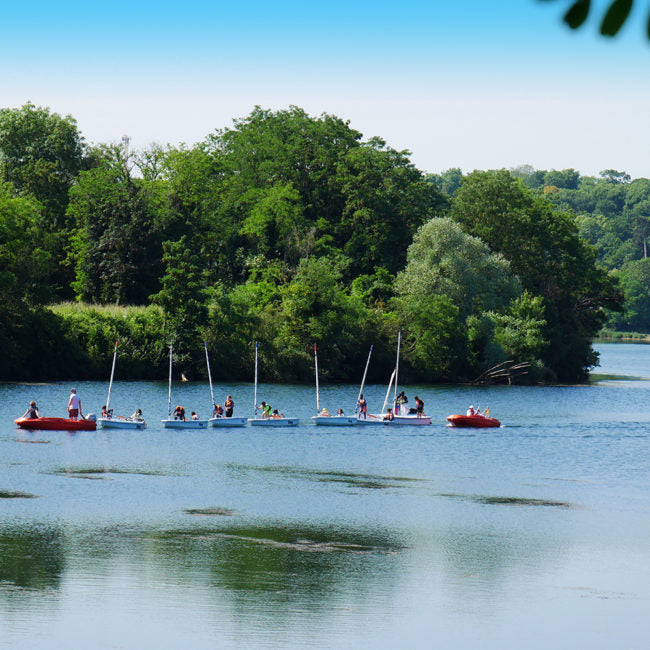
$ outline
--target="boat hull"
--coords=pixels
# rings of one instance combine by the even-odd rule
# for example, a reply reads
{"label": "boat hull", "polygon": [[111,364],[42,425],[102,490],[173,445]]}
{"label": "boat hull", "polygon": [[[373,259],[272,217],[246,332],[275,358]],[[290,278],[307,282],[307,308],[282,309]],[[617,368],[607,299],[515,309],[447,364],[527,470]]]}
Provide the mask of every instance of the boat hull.
{"label": "boat hull", "polygon": [[75,420],[64,418],[43,417],[41,418],[19,418],[14,421],[20,428],[30,430],[50,430],[73,431],[95,431],[97,425],[95,421],[91,420]]}
{"label": "boat hull", "polygon": [[424,415],[420,417],[413,415],[397,415],[391,420],[385,420],[383,414],[369,414],[367,419],[359,419],[359,424],[384,424],[390,426],[423,426],[432,424],[429,416]]}
{"label": "boat hull", "polygon": [[247,421],[253,426],[279,427],[296,426],[299,424],[300,420],[299,418],[251,418]]}
{"label": "boat hull", "polygon": [[97,423],[103,428],[125,429],[134,430],[141,430],[146,428],[146,423],[144,420],[140,421],[116,418],[98,418]]}
{"label": "boat hull", "polygon": [[243,427],[247,426],[247,418],[243,417],[222,417],[220,418],[210,418],[209,422],[209,426],[214,427],[220,428],[239,427]]}
{"label": "boat hull", "polygon": [[311,418],[313,423],[320,426],[355,426],[358,422],[356,416],[324,416],[318,415]]}
{"label": "boat hull", "polygon": [[204,420],[182,420],[166,419],[161,421],[165,428],[176,429],[206,429],[208,425],[208,421]]}
{"label": "boat hull", "polygon": [[500,427],[501,425],[500,421],[495,418],[486,417],[481,415],[465,415],[455,414],[447,417],[447,421],[454,427],[477,428],[493,428]]}

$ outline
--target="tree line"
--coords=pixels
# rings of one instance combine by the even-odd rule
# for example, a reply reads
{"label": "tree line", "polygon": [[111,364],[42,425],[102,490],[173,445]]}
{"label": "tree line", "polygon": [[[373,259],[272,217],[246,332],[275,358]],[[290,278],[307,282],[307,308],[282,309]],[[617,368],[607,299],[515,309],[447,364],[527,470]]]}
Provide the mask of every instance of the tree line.
{"label": "tree line", "polygon": [[[611,217],[583,211],[576,201],[581,188],[624,187],[627,192],[637,181],[577,178],[571,188],[550,173],[527,169],[424,174],[410,162],[408,151],[396,151],[379,137],[366,138],[335,115],[310,116],[297,106],[275,112],[259,108],[192,146],[153,146],[133,153],[116,144],[87,145],[74,119],[30,104],[0,110],[0,292],[5,308],[0,316],[0,339],[4,345],[0,374],[1,379],[105,378],[114,340],[121,339],[123,378],[165,377],[167,341],[173,337],[184,374],[196,378],[203,373],[202,341],[208,341],[216,379],[251,379],[252,341],[260,341],[261,377],[282,381],[306,381],[313,375],[311,348],[319,343],[324,379],[357,381],[371,343],[376,347],[371,379],[382,379],[393,358],[397,331],[403,331],[402,361],[407,379],[427,382],[470,381],[507,359],[530,366],[527,381],[580,381],[597,359],[590,342],[608,319],[627,319],[619,284],[628,287],[622,267],[611,266],[615,245],[588,220],[604,225]],[[621,248],[640,234],[626,233]]]}

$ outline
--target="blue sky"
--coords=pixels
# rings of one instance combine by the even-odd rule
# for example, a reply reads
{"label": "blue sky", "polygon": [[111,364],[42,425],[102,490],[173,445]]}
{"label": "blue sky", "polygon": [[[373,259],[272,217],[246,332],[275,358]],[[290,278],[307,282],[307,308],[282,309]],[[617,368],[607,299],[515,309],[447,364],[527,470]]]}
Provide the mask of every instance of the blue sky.
{"label": "blue sky", "polygon": [[424,171],[438,172],[456,166],[465,170],[510,167],[525,163],[544,169],[573,167],[588,175],[611,167],[649,178],[650,46],[644,39],[644,2],[616,40],[597,36],[597,17],[603,13],[601,0],[585,28],[573,33],[560,22],[569,0],[435,1],[405,0],[401,2],[337,0],[327,3],[283,2],[272,3],[170,2],[62,2],[17,2],[3,10],[3,38],[0,43],[0,106],[20,106],[28,100],[75,117],[88,142],[118,141],[126,133],[137,148],[152,142],[192,143],[248,114],[256,104],[276,110],[295,103],[316,116],[326,111],[348,120],[367,137],[380,134],[394,148],[411,150],[413,162]]}

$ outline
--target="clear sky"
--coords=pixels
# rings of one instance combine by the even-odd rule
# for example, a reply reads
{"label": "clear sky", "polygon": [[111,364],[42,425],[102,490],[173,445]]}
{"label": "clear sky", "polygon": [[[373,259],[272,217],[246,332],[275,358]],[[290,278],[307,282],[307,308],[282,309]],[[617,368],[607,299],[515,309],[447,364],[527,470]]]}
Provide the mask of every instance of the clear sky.
{"label": "clear sky", "polygon": [[612,167],[638,177],[650,177],[650,46],[644,34],[646,3],[637,0],[636,10],[616,40],[597,36],[597,19],[603,15],[603,0],[598,1],[589,22],[577,33],[566,28],[560,20],[570,1],[510,0],[333,0],[321,3],[291,1],[239,3],[201,0],[112,2],[16,0],[3,8],[0,48],[0,107],[19,107],[28,100],[62,114],[72,114],[88,142],[117,142],[126,133],[138,149],[152,142],[190,144],[248,114],[256,104],[275,110],[297,104],[314,116],[326,112],[347,120],[366,137],[379,135],[397,149],[409,149],[418,168],[436,173],[455,166],[466,171],[530,164],[539,169],[577,168],[582,174],[595,174]]}

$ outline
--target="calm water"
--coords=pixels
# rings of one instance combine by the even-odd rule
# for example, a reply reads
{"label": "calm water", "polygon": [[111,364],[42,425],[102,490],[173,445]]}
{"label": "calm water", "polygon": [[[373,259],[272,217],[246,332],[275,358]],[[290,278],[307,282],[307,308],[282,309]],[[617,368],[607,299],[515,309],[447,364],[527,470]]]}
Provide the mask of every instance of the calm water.
{"label": "calm water", "polygon": [[[21,432],[11,422],[34,398],[45,415],[64,416],[70,384],[0,385],[0,540],[0,647],[27,648],[604,648],[647,648],[650,632],[650,346],[603,344],[596,384],[576,387],[406,387],[409,398],[419,393],[434,421],[432,427],[323,429],[306,424],[293,430],[247,429],[169,432],[158,424],[167,411],[167,383],[116,383],[111,400],[117,414],[142,408],[150,428],[143,432],[100,431],[92,433]],[[315,398],[310,386],[261,386],[259,396],[290,415],[312,416]],[[497,430],[452,430],[444,426],[446,414],[464,411],[469,403],[486,407],[507,426]],[[176,386],[174,401],[207,417],[211,398],[206,384]],[[358,388],[354,386],[328,386],[321,390],[321,404],[351,412]],[[251,384],[214,386],[219,401],[232,392],[237,414],[248,415],[253,395]],[[78,383],[85,411],[98,411],[105,400],[106,383]],[[386,387],[373,385],[365,391],[372,409],[380,407]]]}

